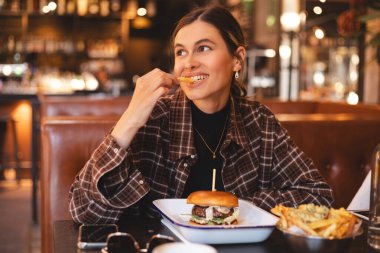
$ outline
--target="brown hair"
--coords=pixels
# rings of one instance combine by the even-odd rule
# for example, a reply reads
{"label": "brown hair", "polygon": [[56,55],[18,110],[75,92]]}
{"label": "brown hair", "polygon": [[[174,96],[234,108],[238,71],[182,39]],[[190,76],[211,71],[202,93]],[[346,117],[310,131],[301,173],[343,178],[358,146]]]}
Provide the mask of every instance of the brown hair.
{"label": "brown hair", "polygon": [[[245,59],[240,59],[239,55],[236,54],[236,49],[240,46],[246,47],[245,37],[239,24],[230,12],[225,8],[221,6],[217,5],[210,6],[201,8],[197,8],[193,10],[189,13],[180,19],[173,31],[171,38],[172,45],[174,44],[174,40],[179,30],[188,25],[198,20],[208,23],[212,25],[218,30],[227,46],[228,50],[230,54],[236,56],[240,61],[242,66],[242,70],[241,77],[243,75],[245,68]],[[238,80],[232,77],[231,90],[232,95],[239,96],[245,96],[247,93],[245,85],[240,81],[243,79],[242,77]]]}

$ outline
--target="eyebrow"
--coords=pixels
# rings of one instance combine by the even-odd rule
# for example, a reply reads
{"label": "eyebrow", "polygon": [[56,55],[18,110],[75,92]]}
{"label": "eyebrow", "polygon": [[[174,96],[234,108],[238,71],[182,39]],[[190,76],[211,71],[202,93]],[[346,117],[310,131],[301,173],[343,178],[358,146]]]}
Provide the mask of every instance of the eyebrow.
{"label": "eyebrow", "polygon": [[[214,46],[216,43],[209,39],[201,39],[199,40],[194,44],[197,45],[205,42],[212,43]],[[177,43],[174,45],[174,48],[179,47],[185,47],[183,44]]]}

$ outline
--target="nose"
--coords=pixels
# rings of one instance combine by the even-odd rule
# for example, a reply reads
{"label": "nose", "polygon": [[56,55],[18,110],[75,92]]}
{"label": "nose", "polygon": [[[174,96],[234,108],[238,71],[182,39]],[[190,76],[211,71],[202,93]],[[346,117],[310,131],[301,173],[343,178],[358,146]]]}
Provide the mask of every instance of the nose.
{"label": "nose", "polygon": [[187,69],[192,70],[198,67],[199,65],[199,63],[196,58],[191,52],[186,58],[184,64],[184,68]]}

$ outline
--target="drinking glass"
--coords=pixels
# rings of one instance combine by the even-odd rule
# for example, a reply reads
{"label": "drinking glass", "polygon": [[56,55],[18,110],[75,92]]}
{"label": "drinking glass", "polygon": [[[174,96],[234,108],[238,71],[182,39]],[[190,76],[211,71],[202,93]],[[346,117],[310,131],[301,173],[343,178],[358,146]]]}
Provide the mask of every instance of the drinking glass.
{"label": "drinking glass", "polygon": [[371,182],[370,204],[369,217],[368,237],[367,239],[370,246],[376,249],[380,249],[380,144],[378,144],[373,153],[372,161]]}

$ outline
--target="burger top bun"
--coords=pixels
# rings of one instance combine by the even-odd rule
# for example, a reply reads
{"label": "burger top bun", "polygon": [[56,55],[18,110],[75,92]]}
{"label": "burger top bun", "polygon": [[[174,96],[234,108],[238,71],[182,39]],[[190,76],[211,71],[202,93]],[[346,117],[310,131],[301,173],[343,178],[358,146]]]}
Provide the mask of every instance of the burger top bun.
{"label": "burger top bun", "polygon": [[187,199],[187,203],[202,206],[213,206],[234,207],[238,207],[238,199],[236,196],[229,192],[219,191],[195,191],[190,194]]}

